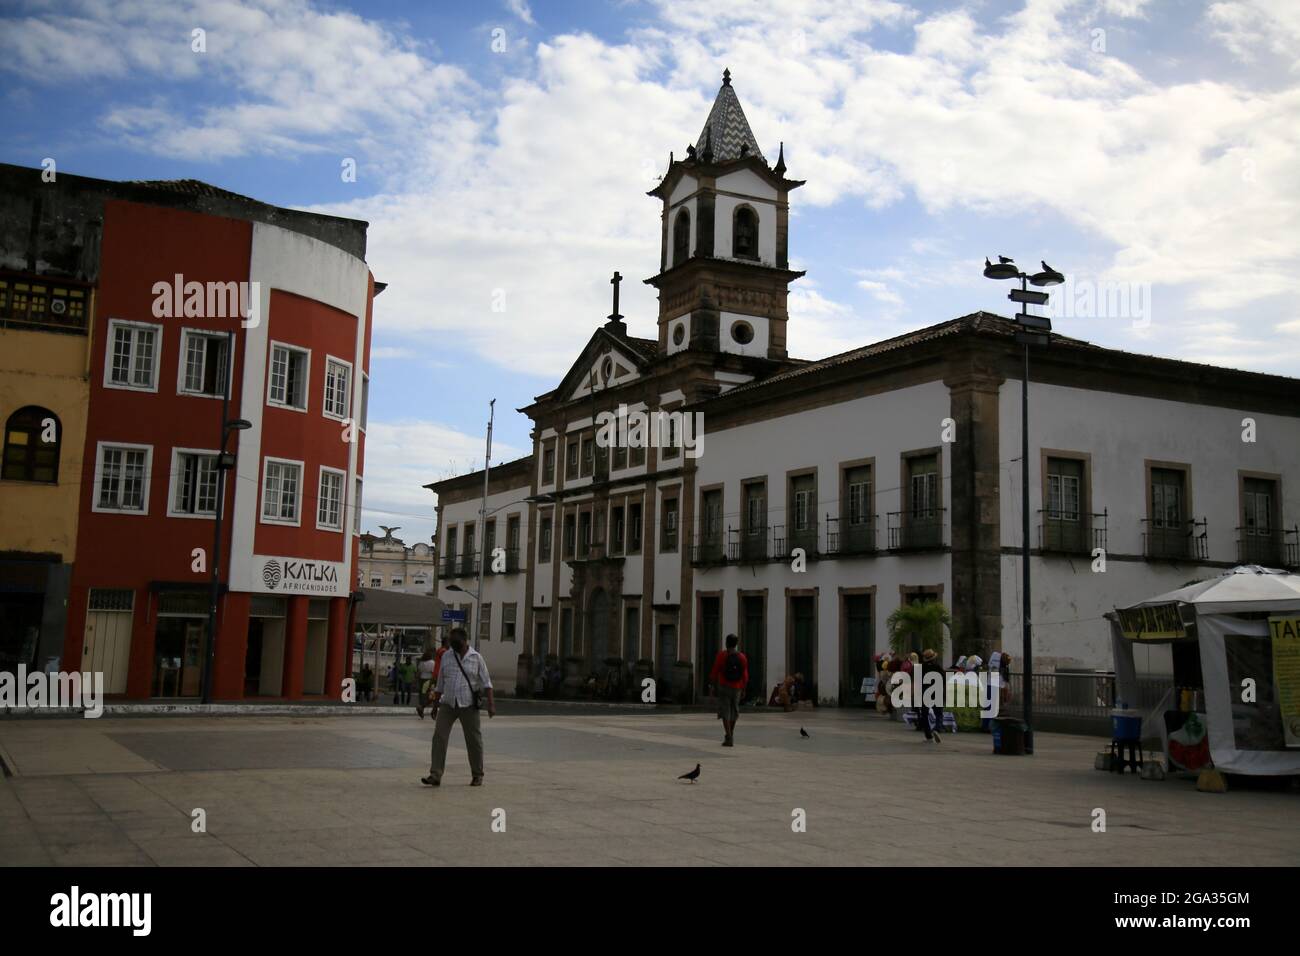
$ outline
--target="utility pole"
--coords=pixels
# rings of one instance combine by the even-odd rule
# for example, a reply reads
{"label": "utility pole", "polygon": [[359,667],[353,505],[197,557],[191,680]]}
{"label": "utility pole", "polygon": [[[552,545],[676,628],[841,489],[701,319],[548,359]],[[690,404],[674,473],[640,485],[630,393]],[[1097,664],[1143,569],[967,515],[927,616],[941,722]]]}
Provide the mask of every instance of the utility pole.
{"label": "utility pole", "polygon": [[487,542],[486,527],[490,464],[495,398],[490,403],[490,415],[487,429],[483,488],[478,535],[480,543],[480,554],[477,592],[475,599],[477,606],[475,610],[474,623],[473,646],[478,649],[480,642],[481,621],[483,608],[482,602],[485,564],[488,558],[486,547]]}

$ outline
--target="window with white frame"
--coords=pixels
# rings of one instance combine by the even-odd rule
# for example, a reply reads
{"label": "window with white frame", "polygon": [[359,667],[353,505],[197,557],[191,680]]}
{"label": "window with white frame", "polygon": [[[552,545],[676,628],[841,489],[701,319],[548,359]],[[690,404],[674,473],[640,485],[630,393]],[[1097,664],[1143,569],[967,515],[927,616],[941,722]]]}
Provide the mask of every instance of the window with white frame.
{"label": "window with white frame", "polygon": [[300,462],[267,458],[264,467],[262,520],[272,523],[298,524],[302,466]]}
{"label": "window with white frame", "polygon": [[215,516],[217,506],[218,471],[216,454],[177,449],[173,451],[172,472],[172,485],[170,511],[173,515]]}
{"label": "window with white frame", "polygon": [[303,410],[307,409],[307,389],[310,361],[310,352],[296,347],[273,343],[271,351],[268,402],[273,405]]}
{"label": "window with white frame", "polygon": [[183,334],[181,354],[182,365],[179,378],[179,392],[186,394],[220,397],[225,394],[229,377],[228,364],[228,339],[225,334],[200,332],[186,329]]}
{"label": "window with white frame", "polygon": [[369,376],[363,372],[362,375],[362,384],[360,402],[360,413],[358,421],[358,426],[360,431],[365,432],[367,425]]}
{"label": "window with white frame", "polygon": [[362,491],[363,484],[362,480],[359,476],[355,481],[355,494],[353,522],[353,534],[360,534],[361,528],[361,513]]}
{"label": "window with white frame", "polygon": [[326,416],[342,419],[347,418],[350,405],[350,381],[351,365],[333,357],[328,357],[326,363],[324,402],[324,412]]}
{"label": "window with white frame", "polygon": [[317,528],[329,530],[343,530],[343,493],[345,473],[338,470],[322,467],[320,471],[317,522]]}
{"label": "window with white frame", "polygon": [[95,510],[146,514],[148,509],[149,472],[152,450],[151,446],[99,444],[96,468],[96,487]]}
{"label": "window with white frame", "polygon": [[109,387],[157,391],[158,365],[162,332],[161,326],[110,320],[109,328],[105,385]]}

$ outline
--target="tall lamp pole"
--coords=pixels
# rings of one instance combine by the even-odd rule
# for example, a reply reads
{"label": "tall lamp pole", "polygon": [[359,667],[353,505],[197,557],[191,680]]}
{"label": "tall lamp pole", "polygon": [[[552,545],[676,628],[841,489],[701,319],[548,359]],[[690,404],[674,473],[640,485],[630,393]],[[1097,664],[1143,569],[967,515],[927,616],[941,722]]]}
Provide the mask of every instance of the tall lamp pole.
{"label": "tall lamp pole", "polygon": [[226,350],[226,368],[224,372],[222,403],[222,426],[220,446],[215,465],[217,474],[208,618],[206,636],[205,660],[202,683],[202,704],[211,704],[213,673],[215,658],[215,628],[220,589],[221,535],[223,521],[226,475],[234,466],[235,455],[227,451],[229,437],[232,431],[242,431],[252,427],[250,422],[242,419],[230,420],[228,416],[230,386],[233,370],[235,335],[233,331],[227,333]]}
{"label": "tall lamp pole", "polygon": [[986,259],[983,276],[996,280],[1019,279],[1022,288],[1009,292],[1008,299],[1021,304],[1022,311],[1016,314],[1017,325],[1016,342],[1024,345],[1024,371],[1022,381],[1022,453],[1021,458],[1022,510],[1022,558],[1023,586],[1022,625],[1023,629],[1022,666],[1024,721],[1026,725],[1024,747],[1026,754],[1033,755],[1033,719],[1031,573],[1030,563],[1031,533],[1029,486],[1029,439],[1028,435],[1030,351],[1032,345],[1046,345],[1050,343],[1051,322],[1049,317],[1028,314],[1023,307],[1030,304],[1045,305],[1048,300],[1048,293],[1028,290],[1028,283],[1041,287],[1061,284],[1065,279],[1063,275],[1042,262],[1042,271],[1031,276],[1020,270],[1010,258],[999,256],[999,262],[995,264]]}

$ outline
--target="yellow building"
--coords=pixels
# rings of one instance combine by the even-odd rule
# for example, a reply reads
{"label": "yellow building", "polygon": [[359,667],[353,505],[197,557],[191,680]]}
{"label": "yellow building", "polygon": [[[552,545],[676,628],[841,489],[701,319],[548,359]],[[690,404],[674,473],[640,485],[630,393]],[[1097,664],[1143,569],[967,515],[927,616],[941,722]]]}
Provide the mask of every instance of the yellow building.
{"label": "yellow building", "polygon": [[77,535],[78,502],[82,482],[94,469],[82,469],[89,396],[88,361],[94,294],[90,282],[6,270],[0,272],[0,421],[3,425],[3,458],[0,464],[0,670],[14,670],[18,664],[41,667],[62,653],[68,590]]}

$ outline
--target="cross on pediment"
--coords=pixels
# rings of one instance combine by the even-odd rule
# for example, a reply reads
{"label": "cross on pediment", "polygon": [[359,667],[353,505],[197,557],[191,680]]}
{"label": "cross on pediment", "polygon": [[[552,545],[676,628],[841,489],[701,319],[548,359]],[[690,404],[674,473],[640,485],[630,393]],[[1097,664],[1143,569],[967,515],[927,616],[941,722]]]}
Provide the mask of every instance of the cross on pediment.
{"label": "cross on pediment", "polygon": [[619,312],[619,300],[620,284],[623,278],[619,272],[615,271],[610,281],[613,288],[613,308],[612,312],[607,318],[613,321],[621,320],[623,317]]}

